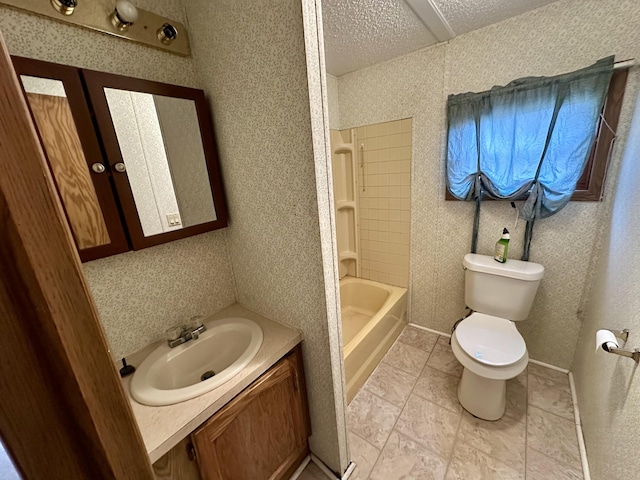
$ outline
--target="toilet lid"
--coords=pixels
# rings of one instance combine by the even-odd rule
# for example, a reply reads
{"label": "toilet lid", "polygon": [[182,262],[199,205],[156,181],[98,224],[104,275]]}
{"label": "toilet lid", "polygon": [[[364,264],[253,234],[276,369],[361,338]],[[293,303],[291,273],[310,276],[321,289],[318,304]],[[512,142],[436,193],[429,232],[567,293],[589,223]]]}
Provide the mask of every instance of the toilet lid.
{"label": "toilet lid", "polygon": [[526,354],[526,346],[525,342],[512,321],[502,318],[479,313],[474,313],[459,323],[455,331],[456,338],[460,346],[467,354],[480,363],[497,366],[503,366],[510,365],[520,360]]}

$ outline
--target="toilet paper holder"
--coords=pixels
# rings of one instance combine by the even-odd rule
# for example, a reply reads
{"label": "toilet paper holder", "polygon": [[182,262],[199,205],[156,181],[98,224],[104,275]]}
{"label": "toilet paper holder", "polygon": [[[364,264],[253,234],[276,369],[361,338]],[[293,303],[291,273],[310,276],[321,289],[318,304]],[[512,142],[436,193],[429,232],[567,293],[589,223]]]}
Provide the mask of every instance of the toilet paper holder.
{"label": "toilet paper holder", "polygon": [[[601,345],[604,351],[633,359],[636,363],[640,363],[640,349],[636,347],[633,351],[620,348],[609,348],[605,345]],[[629,329],[624,329],[619,331],[609,330],[610,332],[614,334],[616,338],[622,340],[626,343],[628,339],[629,335]]]}

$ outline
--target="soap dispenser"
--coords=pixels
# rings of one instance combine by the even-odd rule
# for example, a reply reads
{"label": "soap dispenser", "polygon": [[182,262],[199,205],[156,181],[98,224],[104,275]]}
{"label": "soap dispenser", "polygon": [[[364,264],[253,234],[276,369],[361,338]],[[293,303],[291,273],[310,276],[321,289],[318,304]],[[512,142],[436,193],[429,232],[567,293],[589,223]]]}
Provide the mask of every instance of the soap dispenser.
{"label": "soap dispenser", "polygon": [[498,240],[496,244],[495,249],[494,259],[501,263],[505,263],[507,260],[508,247],[510,238],[509,232],[507,228],[504,228],[502,237]]}

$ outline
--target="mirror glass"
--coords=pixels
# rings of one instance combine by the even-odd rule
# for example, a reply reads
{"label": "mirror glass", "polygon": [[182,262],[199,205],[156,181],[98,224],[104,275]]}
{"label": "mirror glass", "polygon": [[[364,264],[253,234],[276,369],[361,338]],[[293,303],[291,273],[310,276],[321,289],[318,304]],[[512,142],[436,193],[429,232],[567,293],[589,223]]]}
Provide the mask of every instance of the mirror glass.
{"label": "mirror glass", "polygon": [[22,75],[20,78],[51,168],[55,182],[67,214],[75,240],[80,250],[109,244],[110,240],[108,231],[91,177],[67,97],[63,82],[59,80]]}
{"label": "mirror glass", "polygon": [[104,91],[143,231],[146,237],[217,220],[195,103],[189,99],[170,97],[110,88],[105,87]]}

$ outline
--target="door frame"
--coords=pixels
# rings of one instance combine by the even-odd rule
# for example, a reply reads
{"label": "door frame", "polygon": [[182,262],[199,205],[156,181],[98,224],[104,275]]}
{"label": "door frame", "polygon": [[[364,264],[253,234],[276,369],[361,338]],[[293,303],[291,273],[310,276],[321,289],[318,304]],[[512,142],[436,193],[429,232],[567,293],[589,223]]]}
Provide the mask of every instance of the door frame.
{"label": "door frame", "polygon": [[108,350],[108,345],[82,271],[79,257],[40,144],[8,52],[0,33],[0,197],[0,389],[0,437],[23,479],[110,479],[153,480],[151,464],[129,403]]}

